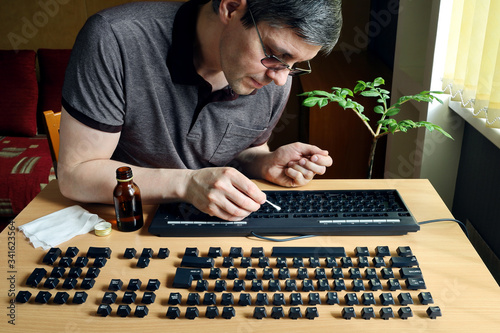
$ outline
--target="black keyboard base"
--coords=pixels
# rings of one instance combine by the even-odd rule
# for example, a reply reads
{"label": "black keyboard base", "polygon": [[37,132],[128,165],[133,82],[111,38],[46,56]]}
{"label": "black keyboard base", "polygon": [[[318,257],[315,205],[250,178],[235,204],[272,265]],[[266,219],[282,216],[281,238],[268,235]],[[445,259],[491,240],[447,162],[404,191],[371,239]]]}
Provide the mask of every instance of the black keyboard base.
{"label": "black keyboard base", "polygon": [[[335,207],[322,212],[290,212],[283,209],[279,213],[264,205],[259,211],[252,214],[242,221],[236,222],[231,222],[218,219],[203,213],[190,204],[184,203],[172,203],[160,205],[148,230],[151,234],[164,237],[196,237],[229,236],[251,236],[255,234],[261,236],[291,236],[314,235],[350,235],[361,236],[400,235],[418,231],[420,228],[396,190],[360,190],[356,191],[267,191],[268,198],[276,200],[286,198],[287,195],[301,195],[308,198],[322,198],[318,201],[325,201],[327,197]],[[339,202],[348,202],[357,204],[357,210],[348,209],[344,207],[339,208]],[[366,202],[373,202],[378,197],[391,198],[386,200],[382,200],[371,206]],[[349,195],[351,199],[344,199]]]}

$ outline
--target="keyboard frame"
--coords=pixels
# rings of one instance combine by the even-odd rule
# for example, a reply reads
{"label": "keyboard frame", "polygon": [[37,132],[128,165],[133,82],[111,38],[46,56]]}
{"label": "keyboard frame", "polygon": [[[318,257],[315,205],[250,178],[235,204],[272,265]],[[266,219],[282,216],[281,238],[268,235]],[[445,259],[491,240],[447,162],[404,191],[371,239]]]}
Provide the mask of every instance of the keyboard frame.
{"label": "keyboard frame", "polygon": [[[315,217],[313,212],[311,216],[293,220],[278,218],[267,219],[272,224],[262,219],[253,217],[256,213],[250,215],[242,221],[225,221],[202,213],[193,206],[187,203],[176,203],[160,204],[148,229],[149,233],[163,237],[174,237],[251,236],[255,233],[260,236],[293,236],[316,235],[358,235],[362,236],[401,235],[421,230],[419,226],[399,193],[396,189],[379,189],[375,190],[305,190],[292,192],[304,192],[309,194],[317,192],[332,192],[336,193],[351,192],[380,192],[391,191],[397,194],[397,199],[405,210],[404,212],[386,212],[388,216],[383,218],[357,217],[345,217],[331,218]],[[376,222],[383,219],[388,220],[401,220],[398,222]],[[285,191],[263,191],[268,193]],[[358,214],[371,214],[368,212]],[[354,214],[348,212],[344,214]]]}

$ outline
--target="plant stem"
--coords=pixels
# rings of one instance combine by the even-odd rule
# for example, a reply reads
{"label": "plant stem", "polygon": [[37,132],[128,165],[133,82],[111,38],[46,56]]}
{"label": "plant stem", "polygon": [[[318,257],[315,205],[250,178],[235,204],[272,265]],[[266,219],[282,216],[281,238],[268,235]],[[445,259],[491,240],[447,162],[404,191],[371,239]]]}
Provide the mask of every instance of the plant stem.
{"label": "plant stem", "polygon": [[370,122],[365,121],[361,116],[359,112],[354,109],[353,108],[354,113],[361,119],[364,124],[368,129],[374,138],[376,135],[376,134],[371,127],[369,123]]}
{"label": "plant stem", "polygon": [[375,153],[377,144],[379,137],[375,136],[374,135],[371,146],[370,151],[368,165],[368,170],[367,179],[371,179],[372,177],[372,173],[374,161]]}

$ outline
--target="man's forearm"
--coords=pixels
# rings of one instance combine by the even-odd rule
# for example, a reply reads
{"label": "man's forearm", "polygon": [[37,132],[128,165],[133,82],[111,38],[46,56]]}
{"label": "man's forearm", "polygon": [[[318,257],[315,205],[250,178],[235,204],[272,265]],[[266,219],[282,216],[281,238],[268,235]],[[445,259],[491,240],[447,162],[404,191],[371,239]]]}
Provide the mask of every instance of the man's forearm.
{"label": "man's forearm", "polygon": [[[103,203],[113,203],[113,190],[116,185],[116,168],[127,164],[121,162],[110,160],[96,160],[85,162],[76,166],[71,169],[65,168],[64,165],[58,165],[58,176],[61,192],[67,197],[74,200],[82,202]],[[185,194],[187,179],[192,170],[155,169],[132,166],[134,181],[141,190],[142,201],[147,204],[183,199]]]}
{"label": "man's forearm", "polygon": [[242,171],[247,177],[255,179],[264,179],[266,172],[266,159],[270,156],[270,151],[267,143],[260,146],[249,148],[240,153],[236,159],[237,162]]}

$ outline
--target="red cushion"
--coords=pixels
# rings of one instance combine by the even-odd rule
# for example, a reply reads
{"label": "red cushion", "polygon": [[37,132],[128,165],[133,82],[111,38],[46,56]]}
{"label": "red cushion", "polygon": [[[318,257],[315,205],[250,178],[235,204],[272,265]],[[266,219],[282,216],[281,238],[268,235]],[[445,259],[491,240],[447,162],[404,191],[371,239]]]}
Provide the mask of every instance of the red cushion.
{"label": "red cushion", "polygon": [[37,126],[36,121],[36,116],[38,93],[35,64],[35,52],[31,50],[0,50],[0,134],[4,135],[21,136],[32,136],[36,135]]}
{"label": "red cushion", "polygon": [[49,146],[45,136],[36,136],[31,138],[21,137],[0,137],[0,173],[1,177],[0,196],[0,216],[15,216],[33,199],[50,180],[55,178]]}
{"label": "red cushion", "polygon": [[65,72],[71,53],[71,49],[38,49],[38,60],[40,73],[39,96],[38,110],[39,120],[39,133],[42,128],[43,111],[52,110],[57,113],[61,110],[62,88],[64,80]]}

